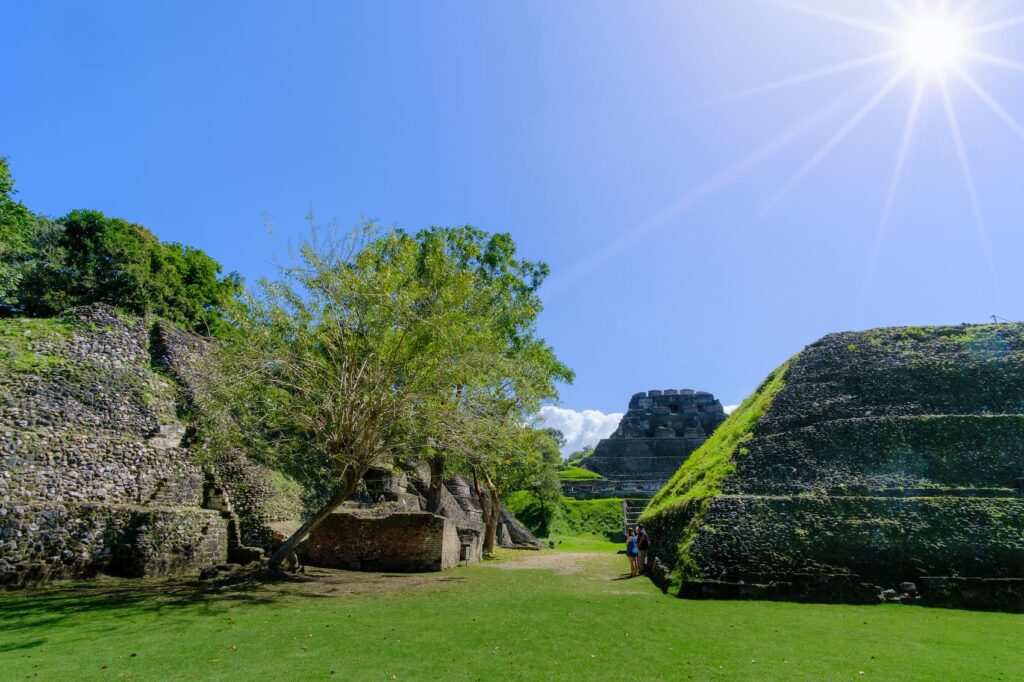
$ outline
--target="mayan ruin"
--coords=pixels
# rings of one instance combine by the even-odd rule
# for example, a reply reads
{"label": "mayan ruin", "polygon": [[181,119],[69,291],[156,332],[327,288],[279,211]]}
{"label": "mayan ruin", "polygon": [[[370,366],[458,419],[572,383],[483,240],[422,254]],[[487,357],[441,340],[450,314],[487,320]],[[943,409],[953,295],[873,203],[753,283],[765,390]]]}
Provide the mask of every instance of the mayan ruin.
{"label": "mayan ruin", "polygon": [[714,2],[439,2],[435,0],[167,3],[8,0],[3,6],[0,166],[0,682],[341,680],[345,682],[807,681],[1000,682],[1022,678],[1024,626],[1024,205],[1018,170],[1024,160],[1024,3],[969,0],[718,0]]}

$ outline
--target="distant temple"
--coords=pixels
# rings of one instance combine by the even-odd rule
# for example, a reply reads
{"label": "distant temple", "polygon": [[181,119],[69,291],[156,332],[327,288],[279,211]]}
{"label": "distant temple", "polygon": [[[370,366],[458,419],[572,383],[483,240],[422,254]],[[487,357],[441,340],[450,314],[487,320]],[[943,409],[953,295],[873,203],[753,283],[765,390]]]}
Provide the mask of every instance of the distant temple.
{"label": "distant temple", "polygon": [[702,391],[667,389],[637,393],[631,398],[628,409],[615,432],[608,438],[599,442],[592,454],[581,462],[580,466],[601,475],[604,481],[565,482],[565,494],[580,497],[600,496],[619,497],[650,497],[663,487],[682,464],[726,418],[722,405],[712,394]]}

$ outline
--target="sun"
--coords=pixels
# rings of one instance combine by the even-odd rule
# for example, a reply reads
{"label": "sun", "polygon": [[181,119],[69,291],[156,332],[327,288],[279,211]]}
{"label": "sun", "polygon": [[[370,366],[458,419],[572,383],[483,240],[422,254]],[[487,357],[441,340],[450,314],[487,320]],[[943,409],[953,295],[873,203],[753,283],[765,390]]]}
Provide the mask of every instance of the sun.
{"label": "sun", "polygon": [[948,72],[959,68],[968,52],[968,43],[969,29],[955,17],[940,12],[928,12],[915,16],[910,20],[901,36],[901,49],[910,67],[918,71],[922,76],[941,76]]}

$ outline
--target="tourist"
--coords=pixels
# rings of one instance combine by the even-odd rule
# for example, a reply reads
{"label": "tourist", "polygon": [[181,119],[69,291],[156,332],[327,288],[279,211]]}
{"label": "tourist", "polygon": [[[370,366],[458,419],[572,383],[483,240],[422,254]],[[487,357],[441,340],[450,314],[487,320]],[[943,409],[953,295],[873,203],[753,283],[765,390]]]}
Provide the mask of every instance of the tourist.
{"label": "tourist", "polygon": [[630,562],[630,577],[636,577],[639,571],[638,558],[637,538],[632,528],[627,528],[626,551],[626,555]]}
{"label": "tourist", "polygon": [[636,533],[638,554],[637,563],[641,574],[647,572],[647,560],[650,541],[643,524],[638,524]]}

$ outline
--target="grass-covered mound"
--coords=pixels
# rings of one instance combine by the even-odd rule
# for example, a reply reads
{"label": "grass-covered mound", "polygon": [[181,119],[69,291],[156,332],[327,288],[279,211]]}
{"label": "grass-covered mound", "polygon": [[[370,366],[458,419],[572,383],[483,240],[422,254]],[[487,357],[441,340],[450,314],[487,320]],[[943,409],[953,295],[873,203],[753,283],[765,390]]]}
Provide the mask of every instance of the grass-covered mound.
{"label": "grass-covered mound", "polygon": [[720,493],[723,480],[735,471],[733,459],[739,449],[753,437],[753,429],[785,382],[788,366],[788,362],[771,374],[686,461],[668,483],[651,501],[640,520],[649,528],[656,556],[675,568],[672,575],[675,580],[691,576],[697,569],[689,555],[689,549],[700,526],[700,521],[711,500]]}
{"label": "grass-covered mound", "polygon": [[1024,501],[1018,494],[1018,480],[1024,473],[1024,326],[1011,324],[925,328],[894,328],[826,336],[775,371],[679,470],[654,500],[642,519],[651,529],[656,555],[671,567],[670,582],[684,594],[723,594],[836,599],[871,599],[880,589],[915,581],[925,601],[1024,609]]}
{"label": "grass-covered mound", "polygon": [[582,500],[562,496],[557,504],[542,506],[534,494],[528,491],[517,491],[506,500],[506,507],[523,523],[540,538],[564,541],[569,538],[596,538],[602,541],[620,543],[622,539],[623,510],[621,498],[609,498]]}
{"label": "grass-covered mound", "polygon": [[557,471],[560,480],[565,481],[578,481],[603,480],[603,477],[598,473],[576,466],[567,466]]}

